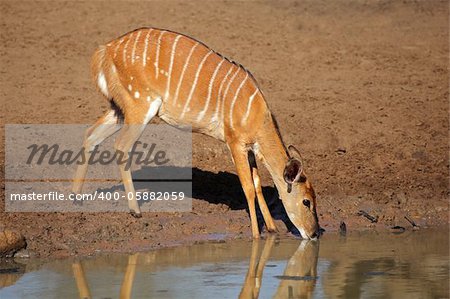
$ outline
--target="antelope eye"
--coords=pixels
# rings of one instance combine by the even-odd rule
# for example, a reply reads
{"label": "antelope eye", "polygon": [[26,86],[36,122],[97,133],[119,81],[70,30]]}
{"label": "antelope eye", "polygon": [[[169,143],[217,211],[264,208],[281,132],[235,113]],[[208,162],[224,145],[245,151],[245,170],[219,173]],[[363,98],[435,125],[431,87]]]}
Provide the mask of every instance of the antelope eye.
{"label": "antelope eye", "polygon": [[310,207],[310,200],[306,199],[304,199],[303,202],[304,206],[308,207],[309,209]]}

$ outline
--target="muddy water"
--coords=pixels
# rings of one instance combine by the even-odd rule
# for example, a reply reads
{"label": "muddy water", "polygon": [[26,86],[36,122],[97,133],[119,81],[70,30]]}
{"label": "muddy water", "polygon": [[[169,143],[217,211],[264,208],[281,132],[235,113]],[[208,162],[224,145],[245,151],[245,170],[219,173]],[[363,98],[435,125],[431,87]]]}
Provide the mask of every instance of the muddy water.
{"label": "muddy water", "polygon": [[449,298],[449,230],[422,230],[413,232],[407,231],[400,234],[367,232],[349,234],[345,237],[334,234],[325,234],[319,242],[293,239],[278,239],[274,236],[261,241],[238,240],[224,243],[206,243],[187,247],[169,248],[147,253],[102,255],[91,258],[48,261],[30,260],[25,263],[17,259],[3,264],[0,274],[0,298],[206,298],[303,298]]}

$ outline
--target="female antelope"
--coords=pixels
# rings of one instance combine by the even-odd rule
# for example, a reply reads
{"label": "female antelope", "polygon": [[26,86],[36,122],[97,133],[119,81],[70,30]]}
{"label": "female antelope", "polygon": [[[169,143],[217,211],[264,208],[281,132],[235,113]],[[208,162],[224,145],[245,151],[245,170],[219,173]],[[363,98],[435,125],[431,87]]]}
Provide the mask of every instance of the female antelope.
{"label": "female antelope", "polygon": [[[141,28],[126,34],[97,49],[92,60],[92,73],[99,90],[111,103],[112,108],[91,127],[87,130],[84,142],[85,153],[88,158],[90,150],[121,128],[112,124],[126,123],[115,142],[116,150],[123,152],[126,160],[129,151],[148,123],[157,116],[169,124],[180,127],[191,126],[194,132],[200,132],[225,142],[229,148],[248,203],[253,236],[258,239],[259,235],[255,209],[255,199],[257,199],[267,227],[268,231],[276,231],[276,227],[263,197],[262,190],[253,154],[266,165],[278,190],[281,199],[290,219],[299,230],[304,238],[316,238],[319,229],[314,191],[304,172],[298,151],[292,146],[285,148],[275,122],[269,110],[262,93],[252,75],[240,65],[218,54],[202,43],[185,35],[166,30],[151,28]],[[87,163],[78,167],[74,180],[73,192],[80,193],[87,170]],[[135,194],[130,170],[121,165],[120,170],[125,189],[128,194]],[[135,197],[129,201],[130,212],[136,217],[142,216]]]}

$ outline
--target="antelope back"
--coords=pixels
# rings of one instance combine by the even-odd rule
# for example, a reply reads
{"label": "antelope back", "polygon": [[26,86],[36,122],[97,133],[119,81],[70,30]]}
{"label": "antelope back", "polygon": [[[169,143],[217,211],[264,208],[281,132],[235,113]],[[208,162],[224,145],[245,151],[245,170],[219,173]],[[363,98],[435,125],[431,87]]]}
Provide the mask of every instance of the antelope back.
{"label": "antelope back", "polygon": [[237,130],[257,121],[262,110],[266,110],[266,105],[262,95],[252,75],[241,66],[215,52],[199,41],[178,33],[152,28],[142,28],[126,34],[102,47],[94,54],[93,73],[100,90],[124,110],[130,110],[142,103],[150,103],[159,97],[163,102],[158,115],[170,124],[181,126],[190,125],[196,130],[224,140],[224,132],[228,130]]}

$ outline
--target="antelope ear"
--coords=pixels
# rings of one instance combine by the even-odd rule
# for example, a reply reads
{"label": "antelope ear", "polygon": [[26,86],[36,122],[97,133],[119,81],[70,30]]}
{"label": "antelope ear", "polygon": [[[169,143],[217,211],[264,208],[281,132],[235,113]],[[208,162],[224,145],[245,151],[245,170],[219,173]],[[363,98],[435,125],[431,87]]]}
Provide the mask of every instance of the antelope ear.
{"label": "antelope ear", "polygon": [[285,181],[288,185],[288,186],[293,183],[299,181],[303,170],[303,166],[301,161],[293,158],[290,158],[285,167],[283,175]]}
{"label": "antelope ear", "polygon": [[290,145],[288,147],[288,151],[289,155],[291,158],[295,158],[302,162],[303,160],[303,158],[299,151],[294,147],[296,146]]}

